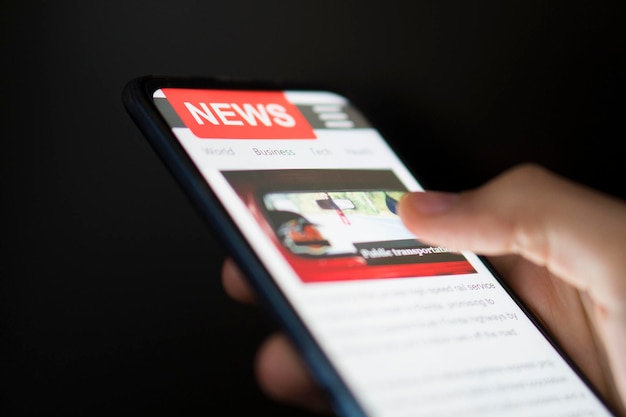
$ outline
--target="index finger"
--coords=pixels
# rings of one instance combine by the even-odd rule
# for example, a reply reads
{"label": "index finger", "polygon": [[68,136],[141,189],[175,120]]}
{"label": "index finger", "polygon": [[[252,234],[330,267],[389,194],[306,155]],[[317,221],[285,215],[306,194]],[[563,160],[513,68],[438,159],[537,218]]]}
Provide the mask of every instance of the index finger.
{"label": "index finger", "polygon": [[247,282],[242,272],[241,272],[232,258],[226,258],[222,266],[222,272],[221,276],[222,280],[222,284],[227,294],[237,301],[253,304],[257,303],[257,298],[256,294],[252,288]]}

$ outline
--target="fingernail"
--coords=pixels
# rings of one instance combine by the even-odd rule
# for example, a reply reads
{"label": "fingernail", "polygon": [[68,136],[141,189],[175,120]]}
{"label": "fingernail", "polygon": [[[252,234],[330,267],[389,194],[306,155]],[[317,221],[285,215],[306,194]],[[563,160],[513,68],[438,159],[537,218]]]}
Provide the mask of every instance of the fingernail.
{"label": "fingernail", "polygon": [[420,212],[426,214],[435,214],[445,212],[457,202],[459,197],[458,194],[453,193],[429,191],[430,192],[415,192],[407,194],[406,197],[411,205]]}

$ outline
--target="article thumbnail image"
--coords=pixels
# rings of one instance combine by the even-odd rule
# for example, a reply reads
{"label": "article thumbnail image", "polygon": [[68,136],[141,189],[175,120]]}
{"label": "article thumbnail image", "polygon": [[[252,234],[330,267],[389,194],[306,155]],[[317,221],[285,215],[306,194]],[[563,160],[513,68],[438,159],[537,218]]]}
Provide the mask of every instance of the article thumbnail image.
{"label": "article thumbnail image", "polygon": [[407,190],[392,172],[388,170],[295,170],[223,171],[223,175],[244,202],[261,226],[304,282],[319,282],[418,277],[475,273],[474,269],[463,255],[451,252],[444,248],[424,244],[405,228],[397,214],[396,206],[399,199]]}

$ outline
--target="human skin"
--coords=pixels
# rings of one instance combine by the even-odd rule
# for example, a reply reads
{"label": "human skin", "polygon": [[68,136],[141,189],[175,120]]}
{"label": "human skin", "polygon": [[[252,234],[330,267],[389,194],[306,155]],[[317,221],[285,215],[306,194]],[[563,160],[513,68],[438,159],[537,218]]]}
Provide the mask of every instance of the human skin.
{"label": "human skin", "polygon": [[[624,404],[626,397],[626,204],[622,201],[571,181],[536,165],[525,164],[510,169],[478,188],[459,193],[425,192],[408,193],[399,202],[399,215],[408,229],[426,243],[444,246],[451,250],[469,250],[486,256],[520,298],[530,307],[600,393],[619,415],[626,415]],[[280,333],[269,336],[260,348],[256,360],[256,374],[260,385],[269,396],[279,401],[315,410],[322,413],[331,411],[324,397],[286,336]],[[231,259],[225,259],[221,278],[226,292],[235,299],[244,302],[256,302],[255,295]]]}

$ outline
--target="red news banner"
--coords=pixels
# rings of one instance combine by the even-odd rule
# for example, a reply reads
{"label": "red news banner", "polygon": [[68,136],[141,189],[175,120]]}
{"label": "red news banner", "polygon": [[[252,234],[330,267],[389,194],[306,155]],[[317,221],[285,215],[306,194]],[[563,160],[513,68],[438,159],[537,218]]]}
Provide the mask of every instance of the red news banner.
{"label": "red news banner", "polygon": [[185,125],[197,136],[201,138],[228,139],[316,139],[314,131],[295,105],[287,101],[284,93],[271,91],[209,90],[181,89],[164,88],[162,91]]}

